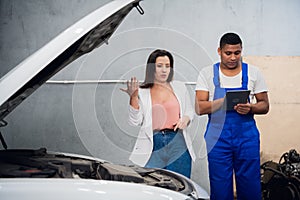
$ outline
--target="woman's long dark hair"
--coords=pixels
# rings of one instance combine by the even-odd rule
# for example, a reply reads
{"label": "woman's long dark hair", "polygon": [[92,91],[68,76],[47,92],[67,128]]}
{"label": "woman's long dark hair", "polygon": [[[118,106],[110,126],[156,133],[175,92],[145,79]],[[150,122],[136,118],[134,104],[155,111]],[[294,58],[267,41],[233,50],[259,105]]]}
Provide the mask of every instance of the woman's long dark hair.
{"label": "woman's long dark hair", "polygon": [[162,57],[166,56],[169,58],[170,62],[170,73],[168,77],[167,82],[168,82],[172,81],[174,73],[174,71],[173,67],[174,61],[173,57],[171,53],[165,50],[158,49],[154,51],[149,55],[147,62],[145,77],[145,79],[143,83],[141,84],[140,88],[149,88],[153,87],[154,83],[154,79],[155,75],[156,65],[155,65],[157,57]]}

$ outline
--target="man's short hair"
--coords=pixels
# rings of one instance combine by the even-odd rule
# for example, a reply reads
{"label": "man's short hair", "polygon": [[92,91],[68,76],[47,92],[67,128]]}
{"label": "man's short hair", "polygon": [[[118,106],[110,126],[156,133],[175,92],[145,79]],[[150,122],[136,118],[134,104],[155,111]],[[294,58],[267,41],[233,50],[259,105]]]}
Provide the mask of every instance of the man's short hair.
{"label": "man's short hair", "polygon": [[222,49],[226,44],[232,45],[235,45],[240,44],[242,47],[242,41],[240,37],[235,33],[233,33],[229,32],[231,33],[226,33],[221,37],[220,42],[220,46],[218,46]]}

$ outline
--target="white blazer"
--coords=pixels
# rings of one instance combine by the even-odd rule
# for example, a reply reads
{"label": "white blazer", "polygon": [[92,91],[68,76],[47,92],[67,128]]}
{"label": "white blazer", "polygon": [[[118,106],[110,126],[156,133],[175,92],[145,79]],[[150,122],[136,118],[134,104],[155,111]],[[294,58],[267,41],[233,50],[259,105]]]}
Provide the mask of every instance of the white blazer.
{"label": "white blazer", "polygon": [[[139,89],[139,110],[135,109],[131,106],[129,106],[129,124],[136,126],[141,126],[134,148],[131,154],[129,159],[134,163],[141,166],[145,166],[150,158],[153,148],[153,141],[152,118],[152,104],[150,90],[149,88],[145,89]],[[190,96],[186,87],[184,83],[179,81],[172,81],[170,83],[176,97],[179,103],[180,107],[180,117],[185,115],[189,117],[192,122],[194,115],[194,110],[191,103]],[[184,128],[183,133],[186,144],[192,159],[194,162],[196,157],[193,149],[191,137]]]}

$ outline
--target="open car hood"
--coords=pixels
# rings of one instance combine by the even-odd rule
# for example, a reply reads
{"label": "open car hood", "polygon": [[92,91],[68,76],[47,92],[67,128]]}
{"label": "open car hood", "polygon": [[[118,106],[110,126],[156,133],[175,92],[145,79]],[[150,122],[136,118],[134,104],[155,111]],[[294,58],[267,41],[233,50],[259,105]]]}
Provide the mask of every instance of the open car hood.
{"label": "open car hood", "polygon": [[55,74],[69,64],[81,56],[89,52],[107,42],[122,21],[135,6],[142,15],[143,11],[139,4],[140,0],[117,0],[109,3],[88,15],[67,29],[29,57],[22,62],[0,79],[0,115],[1,127],[6,123],[3,119],[17,106],[45,82]]}

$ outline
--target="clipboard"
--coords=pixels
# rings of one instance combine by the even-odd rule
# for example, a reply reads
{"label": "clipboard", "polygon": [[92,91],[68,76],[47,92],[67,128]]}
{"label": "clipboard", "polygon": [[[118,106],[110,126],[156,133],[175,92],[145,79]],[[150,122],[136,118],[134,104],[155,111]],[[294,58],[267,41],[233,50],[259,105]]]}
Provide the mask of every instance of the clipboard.
{"label": "clipboard", "polygon": [[230,90],[226,92],[225,98],[223,106],[223,109],[227,111],[231,111],[234,110],[234,106],[240,103],[246,103],[248,102],[248,98],[250,94],[250,90]]}

